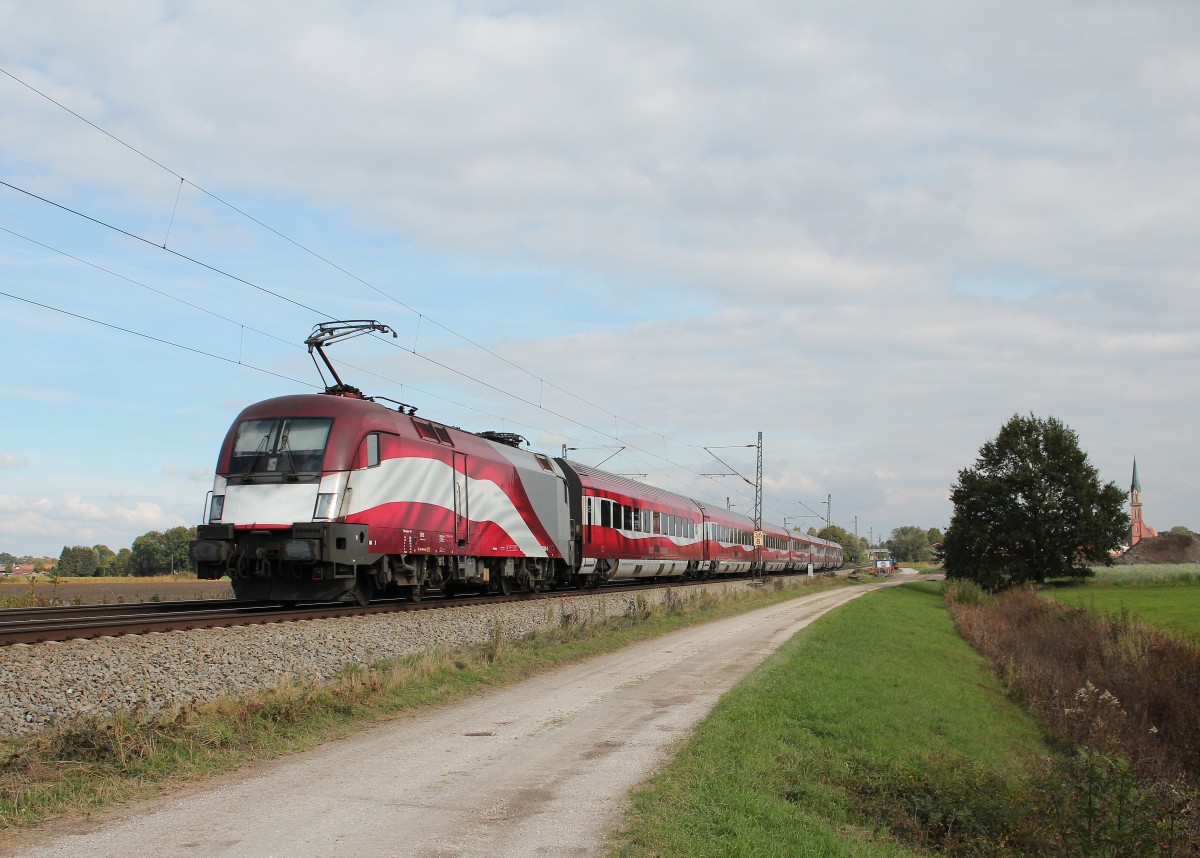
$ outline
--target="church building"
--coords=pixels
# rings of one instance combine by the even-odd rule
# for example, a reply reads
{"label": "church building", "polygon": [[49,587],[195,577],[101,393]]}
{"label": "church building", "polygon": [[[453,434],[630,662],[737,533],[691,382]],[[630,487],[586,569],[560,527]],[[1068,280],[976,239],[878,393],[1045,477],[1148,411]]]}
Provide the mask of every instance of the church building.
{"label": "church building", "polygon": [[1128,541],[1130,548],[1143,539],[1159,536],[1158,532],[1144,522],[1142,507],[1142,492],[1135,458],[1133,464],[1132,482],[1130,493],[1130,514],[1131,524]]}

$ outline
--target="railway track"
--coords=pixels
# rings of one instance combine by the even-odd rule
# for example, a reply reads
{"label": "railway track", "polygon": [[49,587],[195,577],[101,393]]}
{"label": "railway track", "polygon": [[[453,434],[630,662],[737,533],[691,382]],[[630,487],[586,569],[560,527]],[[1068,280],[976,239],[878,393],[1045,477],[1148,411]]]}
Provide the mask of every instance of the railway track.
{"label": "railway track", "polygon": [[[0,610],[0,646],[163,632],[369,615],[374,614],[548,599],[596,591],[556,590],[506,595],[460,596],[417,601],[385,600],[362,606],[341,603],[292,606],[219,600],[132,603],[112,605],[78,605]],[[620,585],[620,592],[633,592],[668,587],[703,586],[713,581],[684,584],[679,582]]]}

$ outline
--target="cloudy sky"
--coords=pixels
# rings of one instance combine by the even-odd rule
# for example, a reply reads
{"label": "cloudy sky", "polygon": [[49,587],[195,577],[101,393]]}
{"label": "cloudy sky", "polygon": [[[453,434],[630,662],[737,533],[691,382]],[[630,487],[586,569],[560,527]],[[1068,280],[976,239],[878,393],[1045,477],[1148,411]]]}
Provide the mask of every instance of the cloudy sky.
{"label": "cloudy sky", "polygon": [[1197,216],[1200,182],[1200,8],[1190,3],[679,2],[29,3],[0,0],[0,311],[5,359],[0,382],[0,551],[57,555],[65,544],[127,545],[139,533],[198,521],[223,432],[244,404],[321,385],[302,343],[314,325],[331,318],[376,318],[397,330],[396,339],[361,338],[331,348],[348,381],[456,426],[521,432],[542,452],[576,446],[575,458],[666,486],[749,511],[754,492],[703,450],[753,478],[755,433],[763,432],[766,518],[809,526],[831,496],[833,522],[875,538],[900,525],[946,526],[949,485],[1013,413],[1057,416],[1073,428],[1103,477],[1126,489],[1136,453],[1151,525],[1200,527],[1197,372],[1200,364]]}

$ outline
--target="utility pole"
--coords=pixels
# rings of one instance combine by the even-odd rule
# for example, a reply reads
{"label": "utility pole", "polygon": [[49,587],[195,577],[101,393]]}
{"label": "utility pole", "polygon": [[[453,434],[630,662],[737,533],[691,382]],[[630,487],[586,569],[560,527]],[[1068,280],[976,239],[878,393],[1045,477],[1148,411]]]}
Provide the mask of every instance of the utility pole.
{"label": "utility pole", "polygon": [[755,525],[755,529],[761,531],[762,529],[762,503],[763,481],[763,465],[762,432],[757,432],[757,456],[754,517]]}
{"label": "utility pole", "polygon": [[755,563],[760,575],[762,570],[762,550],[763,546],[762,523],[763,460],[762,441],[762,433],[760,430],[757,434],[757,454],[754,519],[755,534],[754,539]]}

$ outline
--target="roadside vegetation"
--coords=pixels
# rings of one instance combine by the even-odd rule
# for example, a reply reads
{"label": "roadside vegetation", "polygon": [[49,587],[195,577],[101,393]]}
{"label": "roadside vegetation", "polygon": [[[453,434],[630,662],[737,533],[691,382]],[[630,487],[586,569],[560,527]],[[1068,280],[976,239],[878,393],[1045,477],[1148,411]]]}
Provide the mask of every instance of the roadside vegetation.
{"label": "roadside vegetation", "polygon": [[[1193,855],[1200,838],[1199,748],[1200,666],[1197,650],[1151,630],[1047,603],[1035,594],[1017,590],[997,598],[970,582],[927,583],[874,593],[839,609],[802,632],[720,703],[669,767],[637,791],[615,854],[620,856],[795,855],[1163,856]],[[988,658],[984,661],[955,631],[955,624]]]}
{"label": "roadside vegetation", "polygon": [[157,794],[168,787],[294,752],[424,708],[439,706],[689,625],[724,617],[846,584],[845,579],[775,579],[761,589],[719,593],[705,589],[673,592],[657,607],[637,598],[626,613],[615,617],[565,615],[557,627],[511,642],[497,630],[490,644],[470,648],[432,649],[413,657],[364,665],[350,664],[334,682],[297,681],[263,693],[194,706],[163,717],[148,717],[135,712],[112,718],[90,720],[28,737],[0,739],[0,829],[35,825],[49,818]]}
{"label": "roadside vegetation", "polygon": [[1038,761],[1048,750],[1033,719],[1006,697],[984,662],[957,634],[942,602],[940,583],[924,582],[873,593],[839,608],[805,629],[722,700],[668,767],[637,791],[615,854],[624,856],[824,855],[867,856],[922,854],[921,850],[988,854],[998,832],[1012,828]]}
{"label": "roadside vegetation", "polygon": [[[955,623],[965,638],[990,660],[1015,699],[1032,710],[1063,747],[1064,761],[1056,767],[1062,784],[1049,783],[1034,793],[1034,806],[1044,807],[1047,826],[1042,834],[1049,852],[1095,855],[1193,855],[1200,840],[1200,668],[1200,647],[1139,622],[1128,611],[1099,615],[1084,608],[1057,604],[1028,589],[1013,589],[993,598],[971,582],[952,582],[946,589]],[[1191,590],[1158,588],[1157,593],[1177,595]]]}

